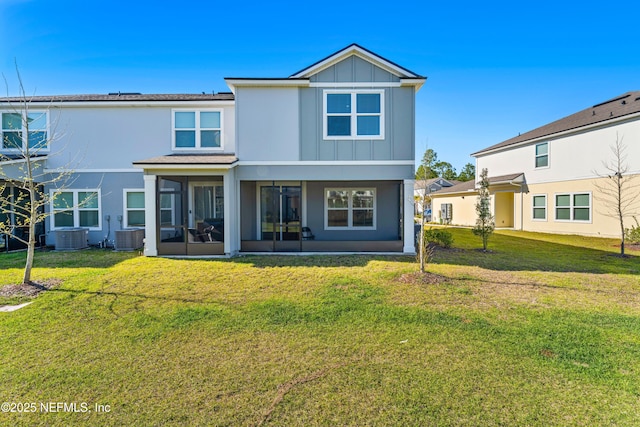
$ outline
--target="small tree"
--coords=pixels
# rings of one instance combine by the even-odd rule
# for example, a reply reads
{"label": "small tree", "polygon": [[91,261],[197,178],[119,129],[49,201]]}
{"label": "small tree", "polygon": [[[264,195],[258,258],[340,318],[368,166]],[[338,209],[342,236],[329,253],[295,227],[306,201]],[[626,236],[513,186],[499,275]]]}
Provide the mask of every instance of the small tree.
{"label": "small tree", "polygon": [[606,178],[603,182],[595,182],[594,186],[598,190],[596,197],[603,201],[603,213],[609,216],[615,217],[619,222],[621,239],[620,250],[621,257],[625,255],[625,219],[637,215],[640,210],[638,205],[640,201],[640,182],[635,181],[638,176],[628,174],[629,170],[626,152],[627,148],[623,143],[623,138],[616,135],[616,140],[614,144],[610,146],[612,157],[610,160],[602,162],[605,173],[595,173],[601,177]]}
{"label": "small tree", "polygon": [[480,175],[478,200],[475,207],[477,215],[476,224],[472,230],[473,234],[482,237],[483,249],[486,252],[488,240],[495,228],[494,218],[491,214],[490,205],[490,198],[489,187],[488,170],[483,168]]}
{"label": "small tree", "polygon": [[[46,120],[51,108],[38,108],[38,113],[30,112],[31,98],[27,95],[19,72],[16,65],[19,96],[9,99],[10,109],[2,119],[3,139],[1,143],[2,147],[10,148],[9,154],[0,154],[0,213],[4,214],[4,220],[0,221],[0,234],[17,240],[28,248],[23,277],[23,284],[31,284],[31,273],[33,265],[36,242],[36,226],[53,213],[47,213],[44,208],[68,187],[73,170],[67,165],[56,173],[45,173],[43,154],[61,135],[57,133],[54,125],[46,126]],[[44,191],[45,187],[54,188],[49,194]],[[24,234],[16,233],[17,230],[25,230]],[[5,77],[5,83],[8,93],[8,85]],[[64,207],[69,209],[73,206]]]}

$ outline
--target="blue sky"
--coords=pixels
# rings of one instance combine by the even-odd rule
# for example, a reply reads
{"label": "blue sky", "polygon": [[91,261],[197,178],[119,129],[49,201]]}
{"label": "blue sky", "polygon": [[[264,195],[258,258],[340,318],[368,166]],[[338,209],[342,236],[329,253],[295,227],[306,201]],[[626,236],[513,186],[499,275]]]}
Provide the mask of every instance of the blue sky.
{"label": "blue sky", "polygon": [[542,0],[534,2],[499,1],[487,2],[382,2],[377,0],[358,2],[328,0],[323,2],[245,1],[142,1],[0,0],[0,70],[8,81],[9,94],[16,94],[15,60],[29,92],[37,95],[122,92],[165,93],[228,91],[223,77],[285,77],[354,42],[429,79],[417,95],[416,136],[416,158],[429,146],[458,170],[472,159],[468,154],[631,90],[640,90],[640,38],[637,27],[640,3],[628,0],[607,3],[583,1]]}

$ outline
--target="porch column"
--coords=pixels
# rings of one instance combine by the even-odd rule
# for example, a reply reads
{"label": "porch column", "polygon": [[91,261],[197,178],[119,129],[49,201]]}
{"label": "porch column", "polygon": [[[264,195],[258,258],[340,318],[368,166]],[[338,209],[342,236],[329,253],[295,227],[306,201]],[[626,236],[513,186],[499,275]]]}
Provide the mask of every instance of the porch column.
{"label": "porch column", "polygon": [[145,235],[144,256],[157,256],[158,254],[157,246],[156,211],[156,175],[144,175],[145,205]]}
{"label": "porch column", "polygon": [[238,234],[237,231],[240,220],[239,213],[237,209],[236,190],[235,168],[231,168],[223,175],[224,207],[224,253],[228,255],[233,255],[237,253],[239,248],[238,246],[237,239]]}
{"label": "porch column", "polygon": [[404,179],[403,197],[404,201],[403,212],[403,252],[406,254],[415,254],[414,211],[414,179]]}

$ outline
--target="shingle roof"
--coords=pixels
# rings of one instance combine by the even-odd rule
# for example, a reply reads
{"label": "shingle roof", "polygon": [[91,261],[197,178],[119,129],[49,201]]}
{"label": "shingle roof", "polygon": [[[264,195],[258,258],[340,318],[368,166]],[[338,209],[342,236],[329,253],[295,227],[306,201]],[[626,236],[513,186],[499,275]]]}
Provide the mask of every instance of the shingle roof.
{"label": "shingle roof", "polygon": [[[431,195],[439,195],[455,193],[474,192],[476,188],[476,184],[475,180],[472,180],[464,182],[448,187],[444,187]],[[498,184],[507,183],[518,180],[520,177],[524,178],[524,173],[512,173],[514,174],[500,175],[502,176],[489,177],[489,184]]]}
{"label": "shingle roof", "polygon": [[552,135],[562,132],[598,123],[616,119],[625,116],[640,112],[640,91],[631,91],[612,99],[593,106],[581,111],[502,142],[489,147],[472,154],[474,156],[494,150],[538,138]]}
{"label": "shingle roof", "polygon": [[[234,100],[234,95],[229,92],[222,92],[215,94],[152,94],[130,93],[119,93],[99,94],[61,95],[39,96],[28,97],[28,102],[44,102],[48,103],[59,102],[93,102],[146,101],[223,101]],[[24,100],[20,97],[1,97],[0,102],[8,102],[18,103]]]}

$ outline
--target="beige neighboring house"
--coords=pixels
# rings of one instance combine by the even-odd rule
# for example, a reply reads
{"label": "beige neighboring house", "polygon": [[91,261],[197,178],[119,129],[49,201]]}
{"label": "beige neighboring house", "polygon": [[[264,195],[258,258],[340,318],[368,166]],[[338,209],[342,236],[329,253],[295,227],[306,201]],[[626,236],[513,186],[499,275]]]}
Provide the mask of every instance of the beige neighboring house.
{"label": "beige neighboring house", "polygon": [[[607,214],[606,204],[595,183],[607,181],[603,161],[614,160],[611,148],[618,137],[626,147],[629,175],[637,176],[640,184],[640,91],[633,91],[595,105],[579,112],[472,154],[476,159],[476,183],[483,168],[487,168],[489,174],[492,211],[495,217],[496,227],[513,228],[519,230],[613,237],[620,237],[619,220]],[[434,220],[460,225],[474,225],[476,218],[477,184],[471,181],[440,190],[432,195]],[[640,206],[636,214],[640,217]]]}
{"label": "beige neighboring house", "polygon": [[[414,181],[414,196],[415,202],[414,207],[416,215],[422,214],[423,211],[422,202],[426,195],[429,195],[444,188],[450,187],[460,183],[460,181],[454,180],[448,180],[440,177],[432,178],[431,179]],[[428,197],[426,201],[425,212],[426,220],[430,222],[432,218],[431,201]]]}

